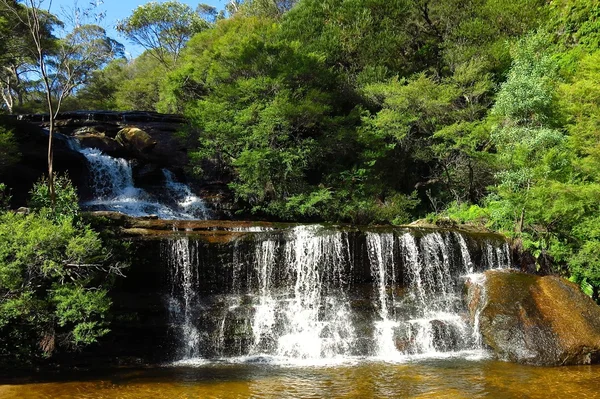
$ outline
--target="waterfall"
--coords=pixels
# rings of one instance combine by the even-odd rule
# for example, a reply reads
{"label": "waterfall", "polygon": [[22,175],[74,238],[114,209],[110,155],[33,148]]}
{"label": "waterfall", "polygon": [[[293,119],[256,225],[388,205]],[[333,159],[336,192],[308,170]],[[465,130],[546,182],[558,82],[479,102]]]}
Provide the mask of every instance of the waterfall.
{"label": "waterfall", "polygon": [[284,251],[284,263],[291,287],[293,283],[293,295],[283,304],[282,311],[283,321],[277,344],[277,355],[285,357],[300,358],[330,358],[347,354],[351,348],[354,334],[349,317],[350,312],[348,308],[344,287],[344,265],[347,261],[344,250],[347,246],[346,238],[342,232],[323,232],[321,226],[301,226],[294,229]]}
{"label": "waterfall", "polygon": [[170,195],[166,204],[148,192],[135,186],[131,163],[125,159],[112,157],[95,148],[81,148],[73,139],[69,143],[73,149],[79,151],[87,160],[90,172],[90,189],[94,198],[82,204],[86,209],[116,211],[138,217],[155,215],[162,219],[205,219],[209,218],[209,213],[201,199],[193,194],[190,188],[184,184],[177,182],[171,172],[164,168],[163,173],[165,180],[165,191]]}
{"label": "waterfall", "polygon": [[483,350],[476,330],[472,328],[462,301],[462,285],[466,276],[475,269],[506,267],[510,260],[503,240],[474,238],[464,233],[447,231],[423,231],[403,229],[388,231],[349,232],[318,225],[307,225],[280,229],[232,228],[238,234],[231,244],[215,247],[187,236],[168,241],[162,255],[168,258],[171,286],[169,293],[171,318],[176,327],[179,359],[204,358],[246,359],[288,361],[328,361],[369,357],[394,361],[414,357],[453,356]]}
{"label": "waterfall", "polygon": [[138,190],[134,188],[131,166],[125,159],[109,157],[97,149],[87,148],[79,150],[86,158],[91,171],[91,189],[99,199],[106,199],[116,196],[127,196],[136,197],[141,194]]}
{"label": "waterfall", "polygon": [[398,353],[394,341],[394,330],[399,326],[394,316],[395,307],[394,300],[395,296],[393,291],[396,287],[396,277],[394,267],[394,236],[390,233],[377,234],[372,232],[368,232],[366,237],[367,243],[367,248],[371,271],[375,284],[375,294],[377,298],[376,306],[380,320],[375,322],[375,337],[377,352],[378,356],[392,356]]}
{"label": "waterfall", "polygon": [[485,264],[487,269],[502,268],[511,268],[511,263],[510,248],[507,242],[503,246],[495,246],[488,242],[486,245]]}
{"label": "waterfall", "polygon": [[194,218],[207,219],[209,215],[209,212],[205,205],[203,200],[194,194],[192,192],[189,186],[176,181],[173,173],[166,169],[162,170],[166,183],[166,187],[170,194],[171,198],[173,198],[179,211],[183,215],[189,215]]}
{"label": "waterfall", "polygon": [[179,339],[180,356],[184,358],[193,358],[199,356],[199,333],[194,322],[193,311],[196,297],[197,273],[194,267],[197,258],[195,248],[186,237],[178,239],[169,240],[164,251],[167,251],[166,257],[169,261],[169,269],[171,272],[171,287],[169,306],[172,324],[177,325],[180,331],[178,335]]}
{"label": "waterfall", "polygon": [[256,355],[266,352],[272,352],[275,348],[275,343],[277,340],[276,334],[274,330],[276,321],[277,302],[272,291],[272,275],[273,269],[276,265],[276,257],[277,243],[273,240],[267,240],[256,244],[255,253],[256,260],[255,267],[257,272],[258,286],[258,303],[255,307],[255,313],[252,326],[253,336],[253,341],[250,353]]}

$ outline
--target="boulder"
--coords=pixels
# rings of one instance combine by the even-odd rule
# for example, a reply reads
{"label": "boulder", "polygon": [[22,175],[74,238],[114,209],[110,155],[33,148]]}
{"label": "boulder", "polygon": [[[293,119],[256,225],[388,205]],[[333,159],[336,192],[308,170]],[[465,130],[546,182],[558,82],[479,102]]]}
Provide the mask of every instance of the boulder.
{"label": "boulder", "polygon": [[146,132],[136,127],[126,127],[119,131],[116,137],[116,141],[123,146],[141,154],[149,153],[156,146],[157,142]]}
{"label": "boulder", "polygon": [[467,280],[468,306],[471,318],[481,332],[483,340],[495,353],[499,359],[526,364],[547,366],[597,363],[600,359],[600,308],[573,283],[556,276],[537,276],[514,271],[491,270],[486,272],[478,279]]}
{"label": "boulder", "polygon": [[75,137],[79,142],[82,147],[96,148],[107,154],[117,157],[122,157],[125,152],[125,150],[122,145],[115,140],[107,136],[103,133],[98,132],[94,131],[89,131],[84,133],[82,132],[76,134]]}

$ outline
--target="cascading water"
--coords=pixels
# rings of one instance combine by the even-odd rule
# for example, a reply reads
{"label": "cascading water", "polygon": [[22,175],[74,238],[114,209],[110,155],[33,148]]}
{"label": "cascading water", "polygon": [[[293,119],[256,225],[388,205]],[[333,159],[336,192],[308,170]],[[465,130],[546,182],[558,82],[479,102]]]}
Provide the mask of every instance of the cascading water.
{"label": "cascading water", "polygon": [[188,186],[176,181],[172,173],[165,169],[163,173],[165,178],[165,190],[169,195],[171,204],[161,201],[146,191],[135,186],[131,164],[125,159],[112,157],[95,148],[81,148],[75,141],[71,140],[71,147],[81,153],[87,160],[90,171],[90,188],[94,198],[84,203],[84,207],[91,210],[103,210],[116,211],[138,217],[154,215],[162,219],[205,219],[209,218],[209,213],[202,200],[193,194]]}
{"label": "cascading water", "polygon": [[189,239],[185,238],[170,240],[166,248],[167,252],[166,257],[170,262],[169,266],[172,290],[170,294],[169,309],[171,317],[171,322],[175,325],[179,326],[180,332],[178,335],[180,338],[179,346],[180,350],[180,356],[184,358],[193,358],[199,356],[199,333],[193,321],[193,308],[195,304],[196,294],[195,287],[197,283],[197,271],[193,268],[197,262],[195,247],[189,245]]}
{"label": "cascading water", "polygon": [[394,257],[394,235],[390,233],[377,234],[372,232],[368,232],[366,238],[368,255],[375,287],[375,291],[377,298],[376,306],[380,320],[375,322],[375,338],[377,351],[377,355],[388,357],[396,355],[398,352],[394,342],[394,331],[398,326],[395,316],[395,296],[394,291],[397,287]]}
{"label": "cascading water", "polygon": [[283,318],[277,344],[277,355],[289,358],[331,358],[347,354],[352,346],[354,333],[349,317],[350,313],[345,293],[344,274],[344,266],[347,262],[344,249],[348,247],[345,235],[341,232],[325,232],[318,226],[301,226],[293,229],[284,250],[284,263],[289,287],[293,286],[293,294],[280,309]]}
{"label": "cascading water", "polygon": [[[509,260],[498,255],[508,253],[506,243],[498,239],[476,239],[459,232],[398,229],[392,232],[348,232],[314,225],[296,227],[286,230],[234,229],[245,234],[232,243],[215,249],[203,241],[185,237],[166,242],[163,252],[169,259],[173,285],[170,292],[172,320],[180,326],[174,328],[180,350],[179,359],[202,358],[244,359],[248,361],[320,362],[369,357],[397,361],[411,357],[450,356],[483,352],[477,333],[470,325],[461,297],[462,283],[467,273],[506,266]],[[494,260],[506,263],[490,265],[489,247],[493,248]]]}
{"label": "cascading water", "polygon": [[175,201],[178,212],[183,215],[189,215],[194,218],[201,219],[207,219],[209,216],[209,212],[205,205],[203,200],[194,194],[188,186],[182,183],[176,181],[173,173],[166,169],[162,170],[166,183],[166,187],[172,199]]}

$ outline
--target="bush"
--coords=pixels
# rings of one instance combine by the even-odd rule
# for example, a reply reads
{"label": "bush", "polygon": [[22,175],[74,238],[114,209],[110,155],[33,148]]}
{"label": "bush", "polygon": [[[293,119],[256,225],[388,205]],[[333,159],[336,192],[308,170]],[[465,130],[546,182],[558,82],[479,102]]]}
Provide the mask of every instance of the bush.
{"label": "bush", "polygon": [[30,361],[43,356],[47,357],[57,350],[67,351],[93,343],[108,332],[108,314],[111,302],[107,295],[108,275],[119,271],[119,265],[115,265],[109,251],[105,249],[99,235],[89,227],[75,221],[78,210],[76,193],[67,177],[57,177],[56,193],[57,205],[54,210],[48,209],[49,203],[47,185],[45,181],[38,182],[32,191],[33,212],[27,215],[4,211],[0,211],[0,356],[10,361]]}
{"label": "bush", "polygon": [[55,203],[53,208],[51,202],[48,181],[45,177],[36,183],[30,193],[31,197],[29,203],[30,207],[35,211],[57,221],[61,219],[73,219],[78,215],[79,209],[77,192],[67,175],[60,175],[56,174],[54,179],[55,191]]}

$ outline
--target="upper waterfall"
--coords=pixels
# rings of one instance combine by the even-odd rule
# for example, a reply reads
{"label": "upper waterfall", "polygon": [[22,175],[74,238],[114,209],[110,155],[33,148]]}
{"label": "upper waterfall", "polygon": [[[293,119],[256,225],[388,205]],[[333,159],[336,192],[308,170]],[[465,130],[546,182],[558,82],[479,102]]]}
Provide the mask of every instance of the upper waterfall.
{"label": "upper waterfall", "polygon": [[135,185],[131,163],[125,159],[112,157],[95,148],[81,148],[78,144],[73,144],[73,148],[81,153],[87,160],[90,173],[89,180],[89,187],[94,198],[82,204],[84,208],[92,210],[100,210],[117,211],[132,216],[140,217],[154,215],[162,219],[209,219],[210,213],[201,198],[193,194],[190,188],[186,185],[177,181],[173,173],[167,169],[163,169],[164,183],[160,197]]}

